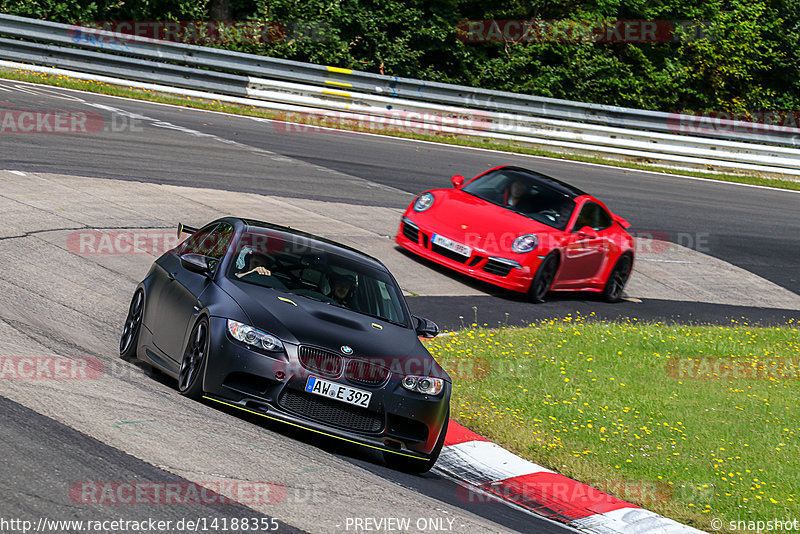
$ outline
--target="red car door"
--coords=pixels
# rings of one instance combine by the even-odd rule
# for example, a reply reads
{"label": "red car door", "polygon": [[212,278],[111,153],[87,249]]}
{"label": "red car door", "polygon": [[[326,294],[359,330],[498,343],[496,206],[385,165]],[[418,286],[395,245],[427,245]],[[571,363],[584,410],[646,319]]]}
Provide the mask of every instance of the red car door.
{"label": "red car door", "polygon": [[556,283],[559,287],[568,287],[583,286],[594,283],[602,283],[597,278],[614,243],[609,237],[613,220],[607,211],[595,202],[588,201],[584,204],[571,232],[564,243],[562,263]]}

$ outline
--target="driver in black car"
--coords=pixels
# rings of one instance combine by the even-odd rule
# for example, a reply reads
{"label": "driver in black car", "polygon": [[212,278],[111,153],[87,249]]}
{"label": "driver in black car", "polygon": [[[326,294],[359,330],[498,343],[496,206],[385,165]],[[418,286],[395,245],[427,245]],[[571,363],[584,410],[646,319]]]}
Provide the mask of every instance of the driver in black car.
{"label": "driver in black car", "polygon": [[247,275],[254,274],[266,276],[272,275],[272,272],[268,269],[269,261],[267,257],[263,254],[253,253],[248,257],[246,270],[235,274],[237,278],[241,278]]}

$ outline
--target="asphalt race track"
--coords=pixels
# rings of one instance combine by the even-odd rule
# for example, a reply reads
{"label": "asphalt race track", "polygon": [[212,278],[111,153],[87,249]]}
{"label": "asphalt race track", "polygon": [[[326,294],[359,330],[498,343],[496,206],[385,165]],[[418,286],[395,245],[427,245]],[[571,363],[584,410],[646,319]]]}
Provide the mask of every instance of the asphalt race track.
{"label": "asphalt race track", "polygon": [[[522,324],[541,318],[579,312],[610,318],[665,319],[686,322],[719,322],[744,317],[749,322],[779,324],[798,317],[798,307],[753,306],[746,289],[722,303],[646,298],[610,305],[579,296],[556,297],[539,307],[429,267],[394,251],[383,226],[372,236],[361,231],[377,208],[403,209],[421,189],[448,186],[451,174],[471,175],[506,162],[541,170],[592,192],[642,230],[749,272],[797,296],[800,292],[800,210],[800,194],[359,134],[307,130],[289,125],[3,81],[0,85],[0,108],[12,110],[74,110],[101,113],[104,125],[96,134],[0,134],[0,170],[19,171],[0,180],[0,208],[5,211],[0,239],[5,274],[0,275],[0,355],[54,354],[72,358],[87,357],[104,372],[97,380],[34,382],[5,381],[0,402],[3,413],[0,477],[7,489],[25,492],[19,499],[3,499],[2,517],[113,518],[221,516],[277,517],[283,530],[344,531],[346,518],[356,516],[446,517],[456,519],[455,531],[486,532],[501,530],[561,532],[569,529],[500,504],[460,502],[454,482],[435,472],[419,477],[391,471],[361,449],[315,440],[302,433],[256,421],[181,398],[170,381],[146,368],[117,361],[115,347],[130,294],[153,257],[113,257],[89,261],[52,245],[79,228],[167,228],[178,220],[204,222],[230,204],[278,214],[283,206],[226,192],[251,193],[294,202],[292,210],[303,209],[297,199],[348,207],[355,222],[340,233],[348,244],[392,253],[401,269],[422,273],[454,291],[408,298],[413,311],[453,329],[470,322]],[[287,497],[278,503],[164,506],[89,506],[71,501],[64,487],[77,482],[134,480],[165,482],[263,481],[282,484]],[[323,208],[295,214],[312,220]]]}
{"label": "asphalt race track", "polygon": [[[64,521],[85,520],[90,516],[94,521],[170,521],[174,525],[183,520],[195,520],[199,517],[247,518],[258,521],[270,519],[234,502],[220,503],[221,495],[208,495],[203,499],[207,504],[187,503],[159,505],[157,514],[153,513],[153,505],[136,503],[120,506],[97,498],[94,485],[83,488],[80,484],[87,481],[134,480],[141,484],[157,483],[187,485],[187,481],[124,453],[4,398],[0,397],[0,406],[3,416],[0,426],[0,439],[5,450],[2,482],[0,486],[5,496],[16,495],[15,499],[5,498],[0,502],[0,517],[7,519],[16,517],[35,518],[59,518]],[[274,532],[303,532],[279,522]],[[70,494],[69,502],[64,502],[64,494]],[[0,526],[4,532],[11,529]],[[82,506],[77,505],[95,500]]]}
{"label": "asphalt race track", "polygon": [[[91,153],[87,154],[87,135],[32,135],[4,136],[0,168],[63,173],[203,187],[405,208],[414,195],[429,187],[449,187],[452,174],[472,176],[498,164],[517,164],[545,172],[594,194],[634,224],[631,230],[660,232],[690,248],[696,248],[755,273],[800,294],[800,234],[800,193],[756,188],[559,161],[330,130],[314,131],[298,126],[85,94],[70,93],[50,88],[37,88],[34,94],[13,92],[13,109],[71,109],[104,113],[110,132],[91,135]],[[110,108],[134,114],[110,119]],[[75,97],[107,108],[89,107]],[[0,91],[0,98],[7,99],[11,93]]]}

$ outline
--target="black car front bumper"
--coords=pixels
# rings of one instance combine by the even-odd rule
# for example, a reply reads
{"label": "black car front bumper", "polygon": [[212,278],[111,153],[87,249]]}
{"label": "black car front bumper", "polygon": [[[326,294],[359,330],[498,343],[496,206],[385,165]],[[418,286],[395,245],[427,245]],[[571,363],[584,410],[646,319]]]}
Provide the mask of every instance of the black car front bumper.
{"label": "black car front bumper", "polygon": [[[232,338],[227,332],[227,319],[212,317],[210,324],[212,342],[204,376],[203,389],[207,399],[318,433],[392,453],[426,459],[434,449],[448,414],[451,384],[445,380],[442,392],[435,396],[425,395],[407,390],[401,386],[402,373],[390,372],[388,377],[381,385],[366,385],[362,382],[351,382],[341,372],[336,376],[328,370],[327,374],[320,374],[319,369],[310,370],[301,363],[298,345],[284,343],[285,351],[281,353],[261,352]],[[309,375],[372,393],[368,407],[364,408],[306,392],[305,387]]]}

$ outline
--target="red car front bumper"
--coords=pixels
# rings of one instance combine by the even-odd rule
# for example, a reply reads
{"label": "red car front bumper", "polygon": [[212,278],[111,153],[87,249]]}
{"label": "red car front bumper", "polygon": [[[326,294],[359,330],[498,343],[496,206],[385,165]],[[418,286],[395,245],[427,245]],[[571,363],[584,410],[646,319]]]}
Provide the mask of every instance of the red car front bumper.
{"label": "red car front bumper", "polygon": [[[510,290],[518,292],[528,292],[532,279],[541,260],[535,255],[526,257],[526,263],[489,254],[474,248],[469,259],[432,244],[431,237],[435,232],[414,223],[408,224],[404,217],[401,221],[395,239],[396,243],[411,252],[441,265],[476,279]],[[513,266],[508,262],[517,262],[517,266]]]}

